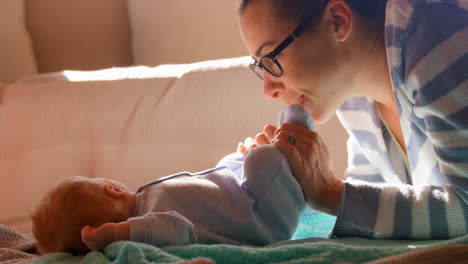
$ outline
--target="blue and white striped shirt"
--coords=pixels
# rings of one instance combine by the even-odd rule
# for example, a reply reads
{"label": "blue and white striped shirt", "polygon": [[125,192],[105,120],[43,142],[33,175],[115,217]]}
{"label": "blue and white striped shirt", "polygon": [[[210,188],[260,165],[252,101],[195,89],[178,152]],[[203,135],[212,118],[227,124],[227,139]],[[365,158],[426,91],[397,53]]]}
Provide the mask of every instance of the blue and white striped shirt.
{"label": "blue and white striped shirt", "polygon": [[[343,190],[342,201],[333,236],[360,236],[373,238],[432,239],[449,238],[467,234],[468,227],[468,0],[389,0],[386,7],[385,30],[385,42],[388,64],[407,151],[407,158],[380,117],[373,101],[367,98],[350,98],[342,105],[337,113],[343,125],[350,135],[348,142],[349,164],[346,174],[348,178]],[[386,183],[369,183],[381,180]]]}

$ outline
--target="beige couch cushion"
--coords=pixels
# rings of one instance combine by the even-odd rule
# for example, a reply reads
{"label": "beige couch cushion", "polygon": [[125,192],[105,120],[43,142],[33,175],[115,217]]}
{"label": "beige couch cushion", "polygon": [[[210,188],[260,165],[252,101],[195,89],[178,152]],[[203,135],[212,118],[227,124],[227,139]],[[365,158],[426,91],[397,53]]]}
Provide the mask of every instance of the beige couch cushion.
{"label": "beige couch cushion", "polygon": [[126,66],[132,64],[132,59],[130,45],[130,35],[126,4],[126,0],[39,0],[26,0],[27,25],[32,37],[38,65],[39,72],[50,72],[66,69],[89,70],[100,69],[115,66]]}
{"label": "beige couch cushion", "polygon": [[247,55],[247,51],[242,42],[237,21],[235,6],[235,1],[213,0],[187,0],[165,1],[143,0],[128,0],[128,7],[132,36],[132,48],[135,65],[147,65],[154,66],[166,63],[186,63],[223,58],[227,58]]}
{"label": "beige couch cushion", "polygon": [[30,37],[26,29],[25,23],[24,4],[24,0],[1,0],[0,3],[0,82],[9,83],[31,74],[37,73],[36,63],[32,48]]}

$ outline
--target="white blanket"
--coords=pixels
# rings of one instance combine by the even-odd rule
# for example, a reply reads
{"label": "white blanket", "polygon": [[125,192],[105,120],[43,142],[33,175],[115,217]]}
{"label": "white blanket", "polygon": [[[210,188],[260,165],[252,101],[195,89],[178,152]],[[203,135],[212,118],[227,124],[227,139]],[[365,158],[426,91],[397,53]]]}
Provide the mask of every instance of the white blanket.
{"label": "white blanket", "polygon": [[11,264],[28,263],[35,259],[39,257],[39,255],[29,252],[34,252],[36,243],[31,235],[22,234],[4,225],[0,225],[0,263],[5,264]]}

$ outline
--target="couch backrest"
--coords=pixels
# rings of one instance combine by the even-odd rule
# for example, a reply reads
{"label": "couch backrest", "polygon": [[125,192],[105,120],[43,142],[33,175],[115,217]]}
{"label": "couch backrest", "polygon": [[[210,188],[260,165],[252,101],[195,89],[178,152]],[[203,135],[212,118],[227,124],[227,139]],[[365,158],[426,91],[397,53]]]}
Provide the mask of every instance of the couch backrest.
{"label": "couch backrest", "polygon": [[208,60],[243,56],[247,53],[240,36],[235,8],[235,1],[205,0],[198,1],[188,0],[159,1],[149,0],[26,0],[1,0],[0,8],[0,82],[9,83],[31,74],[67,70],[94,70],[118,66],[141,65],[154,66],[170,63],[189,63]]}
{"label": "couch backrest", "polygon": [[237,57],[248,55],[241,38],[236,11],[235,0],[172,0],[166,1],[144,0],[128,0],[128,7],[132,36],[132,48],[135,64],[154,66],[169,63],[190,63],[200,61]]}

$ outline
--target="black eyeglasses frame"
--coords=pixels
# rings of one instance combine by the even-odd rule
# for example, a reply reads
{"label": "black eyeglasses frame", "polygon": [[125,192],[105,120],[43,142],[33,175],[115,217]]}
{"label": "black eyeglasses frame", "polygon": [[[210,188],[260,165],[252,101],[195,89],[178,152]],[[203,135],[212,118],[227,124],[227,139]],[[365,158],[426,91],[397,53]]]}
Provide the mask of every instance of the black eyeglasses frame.
{"label": "black eyeglasses frame", "polygon": [[[293,33],[289,35],[271,52],[265,55],[260,58],[259,63],[252,57],[254,61],[249,67],[263,80],[264,79],[263,74],[263,68],[270,74],[275,77],[280,77],[283,75],[284,71],[281,65],[278,61],[276,57],[287,47],[293,42],[301,35],[303,34],[310,25],[315,16],[311,16],[302,21],[298,26],[293,32]],[[270,59],[275,64],[281,72],[279,74],[275,73],[266,67],[262,61],[266,59]]]}

